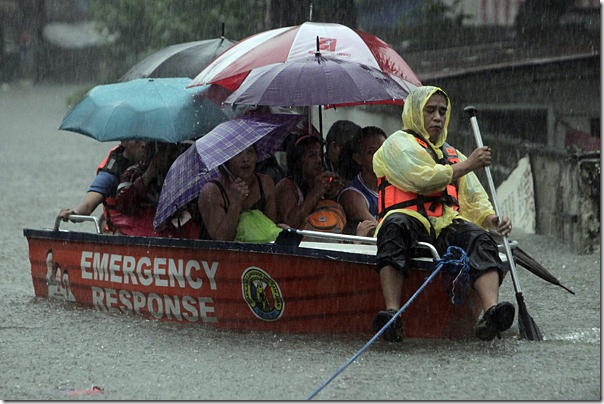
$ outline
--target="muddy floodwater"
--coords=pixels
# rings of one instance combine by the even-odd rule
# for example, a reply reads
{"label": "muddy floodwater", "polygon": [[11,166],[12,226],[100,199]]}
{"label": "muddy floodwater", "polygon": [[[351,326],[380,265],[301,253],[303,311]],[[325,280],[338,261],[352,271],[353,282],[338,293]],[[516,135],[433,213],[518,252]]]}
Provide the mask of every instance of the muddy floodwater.
{"label": "muddy floodwater", "polygon": [[[130,315],[109,314],[34,296],[26,242],[22,228],[51,228],[60,208],[76,206],[94,177],[96,167],[115,143],[100,143],[84,136],[56,130],[67,110],[66,99],[82,86],[41,84],[31,86],[17,83],[0,88],[0,274],[0,399],[9,400],[304,400],[331,376],[373,336],[325,336],[215,331],[209,327],[153,321]],[[437,340],[406,340],[397,345],[378,340],[315,397],[324,400],[601,400],[601,302],[600,251],[590,255],[576,255],[565,245],[547,235],[512,234],[512,238],[575,292],[575,296],[538,278],[519,267],[518,272],[528,309],[544,336],[543,342],[531,342],[517,338],[517,324],[499,340],[486,343],[473,339],[461,341]],[[501,298],[516,303],[512,283],[508,276],[501,289]]]}

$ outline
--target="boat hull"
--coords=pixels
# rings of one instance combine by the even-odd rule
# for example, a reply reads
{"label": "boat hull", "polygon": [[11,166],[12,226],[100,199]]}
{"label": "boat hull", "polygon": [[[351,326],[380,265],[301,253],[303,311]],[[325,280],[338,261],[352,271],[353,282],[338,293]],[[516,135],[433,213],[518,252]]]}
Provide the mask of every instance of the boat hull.
{"label": "boat hull", "polygon": [[[36,296],[62,299],[107,312],[134,313],[160,320],[205,324],[221,329],[292,333],[351,334],[372,334],[371,322],[377,311],[383,309],[383,299],[378,275],[375,270],[375,255],[294,246],[106,235],[67,231],[23,229],[28,241],[32,280]],[[472,327],[480,312],[477,297],[472,291],[461,305],[453,305],[445,289],[445,275],[439,273],[403,313],[404,338],[463,338],[472,335]],[[403,296],[404,302],[420,287],[430,273],[426,270],[412,270],[404,285]]]}

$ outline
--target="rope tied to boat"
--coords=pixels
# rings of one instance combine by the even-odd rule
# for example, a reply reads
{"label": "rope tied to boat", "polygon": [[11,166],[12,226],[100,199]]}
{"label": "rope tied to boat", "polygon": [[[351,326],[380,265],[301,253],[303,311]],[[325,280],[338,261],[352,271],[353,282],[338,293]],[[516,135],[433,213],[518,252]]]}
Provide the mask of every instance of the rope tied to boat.
{"label": "rope tied to boat", "polygon": [[469,273],[470,267],[470,259],[466,252],[461,248],[456,246],[449,246],[446,253],[437,262],[442,263],[444,271],[448,276],[444,280],[446,289],[452,303],[456,305],[463,303],[468,293],[469,289],[470,277]]}

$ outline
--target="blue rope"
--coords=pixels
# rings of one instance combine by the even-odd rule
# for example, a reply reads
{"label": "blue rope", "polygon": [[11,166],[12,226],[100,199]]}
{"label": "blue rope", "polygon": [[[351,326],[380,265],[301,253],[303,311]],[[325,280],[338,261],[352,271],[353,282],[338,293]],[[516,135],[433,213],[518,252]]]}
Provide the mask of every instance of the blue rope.
{"label": "blue rope", "polygon": [[[446,285],[447,292],[453,304],[457,305],[462,303],[467,295],[469,290],[470,276],[469,272],[470,268],[470,259],[464,250],[459,247],[451,246],[447,249],[447,253],[442,258],[446,260],[445,269],[449,277],[443,280],[447,286]],[[448,289],[448,284],[451,284],[451,290]]]}
{"label": "blue rope", "polygon": [[[308,396],[307,400],[314,398],[317,394],[340,374],[370,346],[406,309],[410,304],[419,294],[432,280],[442,268],[448,265],[453,265],[463,259],[465,263],[464,257],[467,258],[465,251],[459,247],[449,246],[446,252],[440,260],[433,260],[438,263],[435,269],[418,289],[389,321],[354,355],[329,378]],[[469,263],[469,258],[467,262]]]}

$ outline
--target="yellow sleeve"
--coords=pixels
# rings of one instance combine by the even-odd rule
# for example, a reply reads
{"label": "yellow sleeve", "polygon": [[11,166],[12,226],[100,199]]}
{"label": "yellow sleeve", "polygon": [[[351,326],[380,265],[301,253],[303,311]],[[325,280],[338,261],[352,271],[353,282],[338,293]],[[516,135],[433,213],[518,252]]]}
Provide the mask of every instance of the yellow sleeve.
{"label": "yellow sleeve", "polygon": [[398,131],[388,137],[381,147],[374,154],[373,163],[374,171],[379,178],[385,176],[392,185],[404,190],[420,194],[430,194],[442,190],[451,182],[453,171],[449,165],[437,164],[427,151],[423,149],[411,135],[402,131]]}

